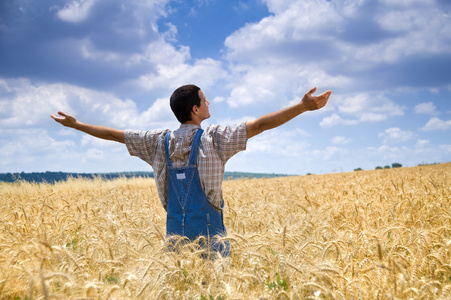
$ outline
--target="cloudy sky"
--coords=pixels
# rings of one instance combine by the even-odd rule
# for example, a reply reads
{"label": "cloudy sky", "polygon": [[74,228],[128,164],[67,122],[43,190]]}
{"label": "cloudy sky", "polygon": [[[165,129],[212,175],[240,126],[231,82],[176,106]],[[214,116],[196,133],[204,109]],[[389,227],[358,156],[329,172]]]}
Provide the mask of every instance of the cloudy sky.
{"label": "cloudy sky", "polygon": [[177,128],[178,124],[168,105],[169,95],[180,85],[194,83],[201,87],[210,103],[211,118],[202,125],[242,122],[285,107],[299,101],[305,92],[316,85],[319,94],[330,89],[333,93],[327,106],[319,111],[306,113],[286,124],[249,140],[247,149],[228,161],[226,171],[237,171],[296,174],[350,171],[356,168],[371,169],[397,162],[404,166],[451,161],[451,2],[446,0],[148,0],[9,0],[0,2],[0,173],[55,171],[84,172],[149,171],[150,167],[137,158],[129,156],[125,146],[118,143],[98,140],[55,123],[48,115],[60,110],[73,115],[83,122],[125,129]]}

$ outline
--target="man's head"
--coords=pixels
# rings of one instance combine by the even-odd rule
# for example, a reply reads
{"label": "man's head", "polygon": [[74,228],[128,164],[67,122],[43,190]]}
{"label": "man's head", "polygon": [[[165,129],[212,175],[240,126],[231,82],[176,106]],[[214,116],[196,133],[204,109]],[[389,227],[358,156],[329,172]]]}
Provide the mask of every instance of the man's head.
{"label": "man's head", "polygon": [[[199,114],[197,113],[201,112],[200,116],[201,120],[209,117],[208,106],[208,101],[206,101],[205,97],[199,87],[191,84],[189,85],[185,85],[178,88],[174,91],[170,98],[170,105],[173,112],[176,117],[181,124],[185,123],[192,120],[192,113]],[[207,106],[206,109],[206,113],[199,109],[202,107],[202,102],[205,102]]]}

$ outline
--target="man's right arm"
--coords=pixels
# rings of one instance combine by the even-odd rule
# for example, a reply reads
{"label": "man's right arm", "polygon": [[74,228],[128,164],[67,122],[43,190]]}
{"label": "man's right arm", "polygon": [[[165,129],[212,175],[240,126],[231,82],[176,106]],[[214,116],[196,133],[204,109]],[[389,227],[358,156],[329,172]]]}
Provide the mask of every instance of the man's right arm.
{"label": "man's right arm", "polygon": [[73,128],[80,131],[84,132],[92,136],[103,139],[108,140],[116,141],[121,143],[125,143],[124,138],[124,131],[115,129],[108,127],[87,124],[79,122],[76,118],[72,116],[59,111],[60,118],[52,114],[51,117],[57,122],[61,124],[66,127]]}
{"label": "man's right arm", "polygon": [[282,125],[299,115],[305,112],[319,109],[325,106],[332,92],[328,91],[322,94],[317,96],[311,95],[316,91],[316,87],[305,94],[301,101],[294,105],[279,111],[267,114],[255,120],[249,121],[246,122],[247,132],[247,138],[249,139],[254,136],[259,134],[262,132]]}

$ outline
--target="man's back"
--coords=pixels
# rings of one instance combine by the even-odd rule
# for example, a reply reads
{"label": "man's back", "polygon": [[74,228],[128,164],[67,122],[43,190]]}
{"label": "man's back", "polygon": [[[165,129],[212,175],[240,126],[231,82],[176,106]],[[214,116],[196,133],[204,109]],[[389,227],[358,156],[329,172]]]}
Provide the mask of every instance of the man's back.
{"label": "man's back", "polygon": [[[219,210],[223,207],[222,184],[225,164],[229,158],[240,151],[245,150],[247,140],[245,123],[227,126],[225,125],[211,125],[206,128],[201,140],[197,161],[197,166],[202,186],[208,199],[215,209]],[[169,130],[131,131],[133,130],[126,130],[124,136],[126,145],[131,155],[139,157],[148,163],[153,167],[159,195],[163,206],[167,208],[167,179],[166,160],[164,146],[164,137]],[[175,167],[185,166],[187,164],[193,138],[200,126],[189,124],[182,124],[179,128],[171,133],[169,148],[170,157],[171,161]]]}

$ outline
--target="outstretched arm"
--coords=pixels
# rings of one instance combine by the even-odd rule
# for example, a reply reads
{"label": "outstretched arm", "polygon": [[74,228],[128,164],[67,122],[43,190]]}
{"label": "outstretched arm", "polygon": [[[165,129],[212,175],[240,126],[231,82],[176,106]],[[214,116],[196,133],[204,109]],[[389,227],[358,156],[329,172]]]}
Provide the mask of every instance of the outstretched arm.
{"label": "outstretched arm", "polygon": [[98,138],[115,141],[122,143],[124,143],[124,131],[102,126],[86,124],[79,122],[76,118],[72,116],[59,111],[60,118],[52,114],[51,117],[57,122],[64,126],[76,129]]}
{"label": "outstretched arm", "polygon": [[306,111],[316,110],[321,108],[325,106],[332,92],[328,91],[322,94],[317,96],[312,95],[316,90],[316,86],[307,92],[304,96],[300,102],[292,106],[276,112],[270,113],[259,118],[255,120],[249,121],[246,122],[247,134],[248,139],[262,132],[279,126],[285,123]]}

